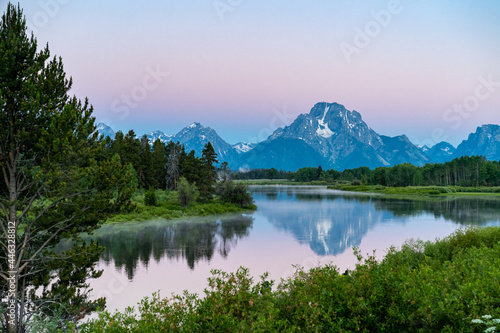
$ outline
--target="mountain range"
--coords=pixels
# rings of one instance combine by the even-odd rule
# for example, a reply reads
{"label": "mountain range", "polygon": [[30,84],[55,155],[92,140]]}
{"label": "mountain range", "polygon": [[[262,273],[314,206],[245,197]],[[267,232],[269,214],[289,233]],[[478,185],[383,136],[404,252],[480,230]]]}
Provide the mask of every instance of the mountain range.
{"label": "mountain range", "polygon": [[[392,137],[378,134],[363,121],[360,112],[347,110],[342,104],[321,102],[315,105],[308,114],[301,114],[288,126],[276,130],[264,141],[257,143],[246,143],[242,142],[232,145],[223,140],[212,128],[203,126],[199,123],[193,123],[174,135],[168,135],[160,131],[146,133],[151,143],[158,139],[164,142],[175,141],[184,144],[187,150],[194,150],[199,156],[206,142],[211,142],[218,156],[220,162],[227,161],[231,169],[273,168],[293,171],[306,166],[316,167],[320,165],[325,169],[333,168],[340,171],[346,169],[367,166],[371,169],[382,166],[391,166],[403,163],[409,163],[419,166],[429,163],[442,163],[461,156],[483,155],[490,160],[500,160],[500,125],[482,125],[456,148],[446,142],[440,142],[430,148],[426,146],[420,147],[415,145],[404,135]],[[101,123],[96,127],[100,134],[114,138],[114,131],[108,126]]]}

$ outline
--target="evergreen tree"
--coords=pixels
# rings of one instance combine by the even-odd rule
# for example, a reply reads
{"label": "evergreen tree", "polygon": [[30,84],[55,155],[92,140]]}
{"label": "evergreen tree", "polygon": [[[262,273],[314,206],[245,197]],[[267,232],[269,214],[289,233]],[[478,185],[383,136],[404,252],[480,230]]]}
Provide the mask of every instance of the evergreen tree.
{"label": "evergreen tree", "polygon": [[271,180],[275,179],[278,174],[278,173],[277,169],[273,168],[272,168],[268,170],[267,171],[267,178],[269,178]]}
{"label": "evergreen tree", "polygon": [[152,166],[153,176],[157,185],[157,188],[163,189],[163,190],[167,188],[166,181],[167,174],[166,170],[167,162],[166,148],[164,143],[158,139],[153,143],[152,152]]}
{"label": "evergreen tree", "polygon": [[138,169],[139,177],[139,185],[144,188],[148,188],[152,187],[156,189],[157,185],[154,175],[153,164],[153,157],[150,144],[147,135],[143,135],[140,140],[140,149]]}
{"label": "evergreen tree", "polygon": [[202,155],[201,159],[202,165],[201,173],[199,179],[197,183],[200,191],[200,198],[205,201],[211,199],[211,198],[215,191],[214,186],[217,180],[217,171],[216,164],[218,163],[217,156],[211,143],[209,141],[204,147],[202,151]]}
{"label": "evergreen tree", "polygon": [[[33,315],[50,316],[61,310],[61,319],[75,321],[104,305],[105,299],[89,301],[86,279],[100,276],[95,266],[102,250],[97,244],[83,242],[79,237],[79,233],[93,231],[108,215],[127,207],[135,186],[132,171],[122,165],[118,154],[107,160],[100,159],[104,154],[104,143],[98,140],[91,106],[67,95],[72,85],[72,80],[66,78],[61,58],[51,58],[48,46],[38,51],[36,38],[27,34],[26,21],[20,8],[9,4],[0,22],[0,153],[0,167],[2,178],[0,189],[0,275],[0,307],[7,310],[1,323],[4,332],[24,332]],[[72,247],[62,253],[54,247],[64,238],[72,238]]]}

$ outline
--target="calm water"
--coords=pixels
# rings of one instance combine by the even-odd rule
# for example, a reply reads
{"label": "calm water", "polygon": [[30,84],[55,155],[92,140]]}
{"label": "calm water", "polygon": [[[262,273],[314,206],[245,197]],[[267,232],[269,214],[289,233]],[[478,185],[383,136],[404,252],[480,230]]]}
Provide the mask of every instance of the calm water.
{"label": "calm water", "polygon": [[98,265],[104,272],[100,278],[91,282],[94,297],[107,297],[109,310],[122,309],[137,304],[143,297],[159,291],[161,298],[187,290],[201,294],[206,286],[212,268],[234,271],[240,266],[248,267],[255,278],[268,270],[271,279],[278,280],[293,274],[295,264],[307,268],[332,262],[342,270],[354,267],[356,261],[352,251],[352,246],[357,246],[365,253],[371,253],[374,249],[380,258],[391,245],[400,246],[406,239],[415,238],[430,240],[448,235],[457,229],[470,224],[482,226],[500,224],[500,198],[447,198],[430,202],[386,199],[381,196],[359,195],[329,190],[323,187],[272,186],[272,187],[251,187],[258,209],[254,214],[227,215],[215,218],[199,218],[180,222],[158,221],[105,226],[93,235],[106,249]]}

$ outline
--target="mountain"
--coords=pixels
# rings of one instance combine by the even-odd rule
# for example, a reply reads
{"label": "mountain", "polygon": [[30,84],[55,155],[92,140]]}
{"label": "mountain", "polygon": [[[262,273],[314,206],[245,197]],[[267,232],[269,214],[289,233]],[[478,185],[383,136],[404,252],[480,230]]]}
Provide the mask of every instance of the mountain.
{"label": "mountain", "polygon": [[268,140],[259,144],[247,153],[242,154],[242,159],[234,163],[229,165],[233,170],[242,167],[245,169],[264,168],[273,168],[287,170],[296,170],[302,167],[314,167],[328,165],[328,161],[309,145],[302,140],[289,138],[278,138],[274,140]]}
{"label": "mountain", "polygon": [[150,132],[146,134],[149,140],[150,144],[154,143],[158,138],[162,143],[167,143],[172,140],[174,136],[172,135],[168,135],[158,130],[159,131],[151,132]]}
{"label": "mountain", "polygon": [[[185,145],[187,151],[194,150],[199,157],[206,143],[211,142],[220,162],[227,161],[231,169],[248,168],[273,168],[294,171],[302,167],[316,167],[320,165],[325,169],[335,168],[341,170],[366,166],[372,169],[381,166],[391,166],[403,163],[409,163],[420,166],[429,163],[442,163],[464,155],[482,155],[491,160],[500,160],[500,125],[482,125],[456,148],[446,142],[441,142],[432,147],[417,147],[404,135],[392,137],[378,134],[365,123],[358,111],[349,111],[342,104],[321,102],[315,105],[308,114],[301,114],[289,126],[279,128],[264,141],[259,143],[246,143],[242,142],[232,145],[223,140],[212,128],[203,126],[199,123],[192,123],[174,135],[168,135],[160,131],[151,132],[146,134],[152,143],[159,138],[162,142],[177,141]],[[115,138],[115,132],[108,126],[102,123],[97,126],[98,133]]]}
{"label": "mountain", "polygon": [[[315,105],[308,114],[300,114],[291,125],[278,129],[264,142],[256,146],[254,150],[267,154],[266,149],[259,149],[260,145],[269,145],[270,141],[281,139],[291,139],[300,140],[319,154],[326,162],[322,167],[333,168],[340,170],[362,166],[373,168],[381,166],[388,166],[406,162],[418,165],[423,165],[429,161],[426,155],[422,152],[403,135],[393,138],[379,135],[367,125],[357,111],[349,111],[343,105],[336,103],[327,103],[323,102]],[[292,170],[291,165],[300,165],[301,161],[288,161],[288,166],[283,169]],[[272,146],[275,147],[288,141],[276,141]],[[261,160],[266,161],[274,157],[268,154],[270,156],[262,156]],[[279,161],[281,165],[287,166],[286,161]],[[297,150],[296,155],[300,155]]]}
{"label": "mountain", "polygon": [[438,143],[431,148],[429,148],[426,152],[427,156],[428,156],[430,161],[434,163],[443,163],[452,160],[454,157],[456,150],[452,145],[446,142],[442,141],[442,142]]}
{"label": "mountain", "polygon": [[394,137],[382,136],[382,145],[377,151],[384,159],[390,161],[390,165],[395,165],[405,163],[409,163],[421,166],[429,162],[429,158],[416,146],[404,135]]}
{"label": "mountain", "polygon": [[198,156],[201,156],[202,151],[206,143],[210,142],[217,154],[219,162],[226,161],[233,166],[238,157],[237,151],[228,143],[221,138],[216,132],[216,131],[209,127],[205,127],[200,124],[195,122],[183,129],[171,138],[175,142],[179,141],[180,143],[185,145],[186,151],[194,150]]}
{"label": "mountain", "polygon": [[100,133],[99,134],[104,136],[105,137],[109,136],[112,140],[113,139],[115,138],[115,134],[114,130],[110,127],[103,123],[99,123],[96,127],[96,131]]}
{"label": "mountain", "polygon": [[490,125],[477,126],[476,132],[469,135],[467,140],[464,140],[457,148],[454,157],[480,155],[485,156],[489,160],[500,160],[500,125]]}

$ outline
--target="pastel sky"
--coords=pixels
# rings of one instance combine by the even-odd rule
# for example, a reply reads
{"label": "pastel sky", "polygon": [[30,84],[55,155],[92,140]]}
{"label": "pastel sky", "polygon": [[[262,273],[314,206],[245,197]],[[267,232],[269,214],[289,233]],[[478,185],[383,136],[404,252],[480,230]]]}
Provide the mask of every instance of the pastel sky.
{"label": "pastel sky", "polygon": [[[97,121],[109,124],[113,129],[126,131],[133,128],[139,135],[156,129],[172,135],[194,121],[212,127],[229,143],[262,141],[278,126],[289,125],[298,114],[309,112],[316,102],[338,102],[350,110],[357,110],[370,127],[379,133],[392,136],[405,133],[414,143],[431,145],[444,139],[456,146],[480,125],[489,123],[500,124],[500,2],[496,0],[473,1],[465,0],[376,1],[328,0],[181,0],[115,1],[91,0],[19,0],[30,26],[42,46],[48,42],[53,55],[62,56],[66,72],[74,79],[73,93],[80,99],[88,97],[94,108]],[[0,10],[4,13],[7,1],[0,0]]]}

